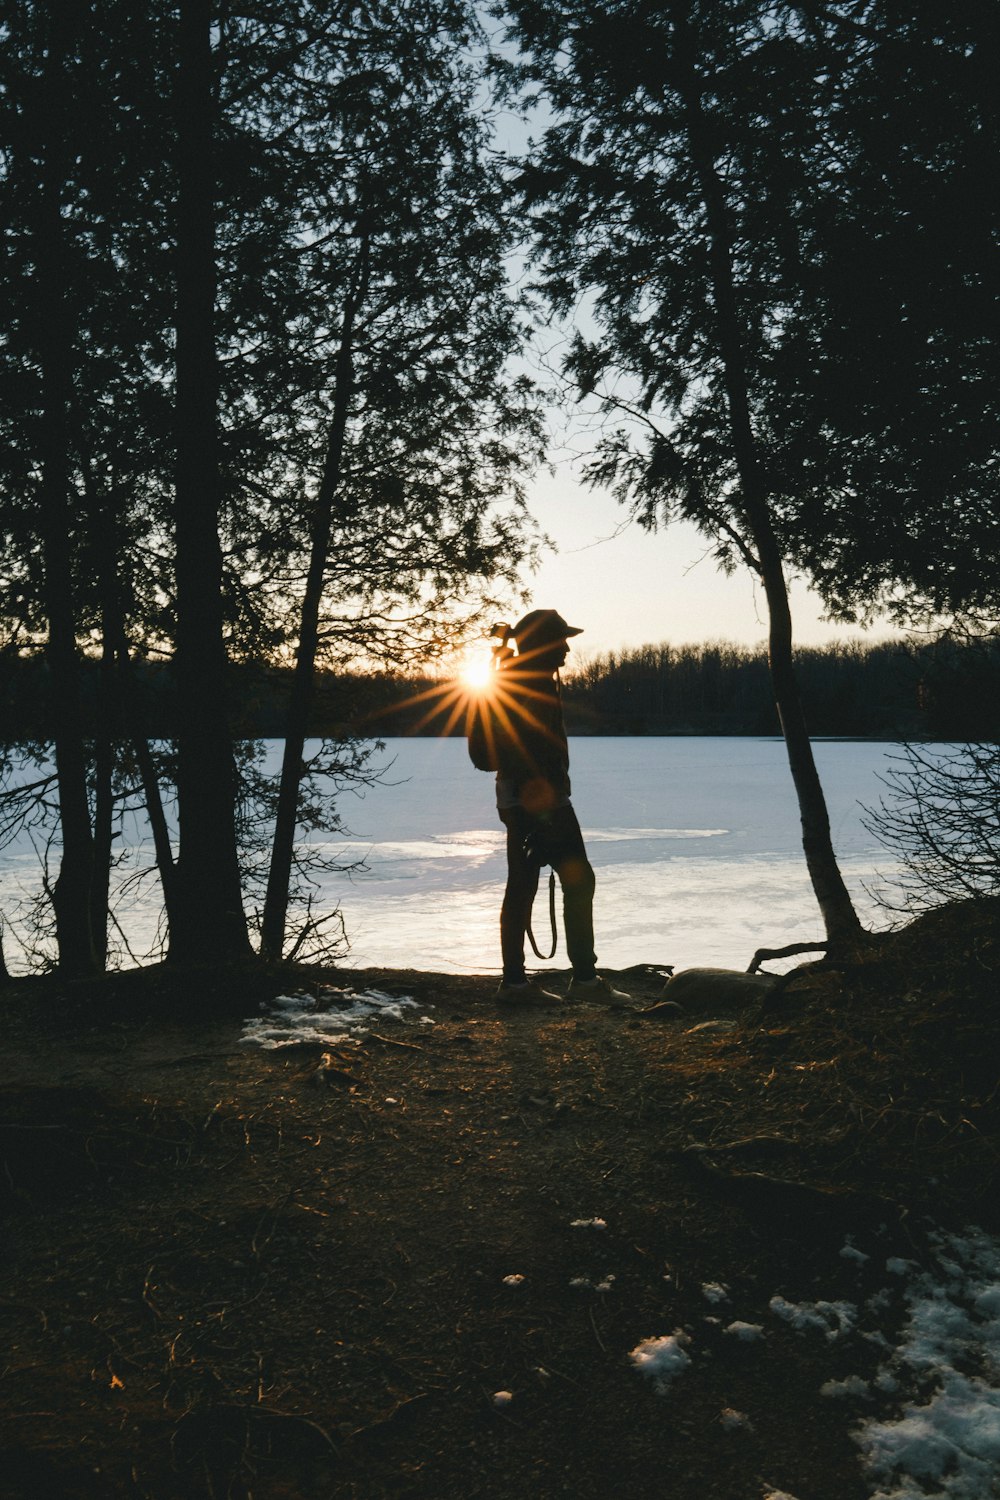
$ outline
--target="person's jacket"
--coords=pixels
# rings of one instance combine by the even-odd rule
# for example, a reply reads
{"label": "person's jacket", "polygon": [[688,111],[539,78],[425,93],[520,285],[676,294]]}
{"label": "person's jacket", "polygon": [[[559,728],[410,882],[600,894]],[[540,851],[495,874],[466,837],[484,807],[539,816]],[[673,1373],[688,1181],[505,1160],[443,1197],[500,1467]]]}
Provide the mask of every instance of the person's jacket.
{"label": "person's jacket", "polygon": [[520,786],[529,780],[542,779],[561,792],[568,791],[569,756],[558,682],[552,674],[519,667],[516,657],[501,668],[498,686],[498,757],[500,774]]}

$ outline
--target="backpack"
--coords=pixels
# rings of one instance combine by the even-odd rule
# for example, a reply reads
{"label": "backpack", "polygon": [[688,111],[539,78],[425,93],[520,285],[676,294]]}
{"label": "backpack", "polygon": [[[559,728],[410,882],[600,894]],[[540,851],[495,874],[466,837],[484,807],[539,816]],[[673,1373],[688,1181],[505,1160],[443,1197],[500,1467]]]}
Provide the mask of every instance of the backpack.
{"label": "backpack", "polygon": [[[473,765],[479,770],[493,772],[500,771],[503,748],[507,732],[501,716],[497,713],[494,694],[488,690],[478,694],[470,694],[466,707],[466,732],[468,752]],[[499,625],[493,630],[492,637],[497,643],[493,648],[493,671],[499,671],[514,654],[508,645],[509,626]]]}
{"label": "backpack", "polygon": [[504,722],[497,712],[494,697],[488,691],[471,698],[466,709],[466,733],[469,756],[474,766],[479,770],[491,772],[501,771],[508,733]]}
{"label": "backpack", "polygon": [[499,765],[495,735],[491,734],[486,722],[489,715],[489,705],[483,700],[470,704],[467,714],[466,732],[469,756],[476,769],[489,772],[499,770]]}

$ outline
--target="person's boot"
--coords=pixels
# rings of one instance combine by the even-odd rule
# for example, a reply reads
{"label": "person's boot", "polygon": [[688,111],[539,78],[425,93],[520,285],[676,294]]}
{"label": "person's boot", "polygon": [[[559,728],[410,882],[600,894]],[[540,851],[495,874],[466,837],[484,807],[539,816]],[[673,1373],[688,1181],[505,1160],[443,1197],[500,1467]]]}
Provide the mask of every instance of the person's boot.
{"label": "person's boot", "polygon": [[615,988],[605,977],[595,974],[592,978],[582,979],[574,977],[571,982],[567,996],[568,1000],[588,1000],[600,1002],[626,1001],[632,998],[629,993]]}
{"label": "person's boot", "polygon": [[563,1003],[563,996],[544,987],[539,976],[535,976],[530,980],[526,978],[522,981],[502,981],[495,995],[498,1001],[514,1004]]}

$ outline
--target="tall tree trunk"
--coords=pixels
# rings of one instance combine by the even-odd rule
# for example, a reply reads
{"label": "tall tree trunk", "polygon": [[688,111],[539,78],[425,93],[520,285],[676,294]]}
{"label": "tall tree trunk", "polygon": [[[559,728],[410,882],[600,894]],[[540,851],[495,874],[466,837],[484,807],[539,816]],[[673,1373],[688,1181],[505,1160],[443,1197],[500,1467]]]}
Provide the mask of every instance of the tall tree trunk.
{"label": "tall tree trunk", "polygon": [[250,951],[242,894],[235,825],[235,771],[227,707],[227,668],[222,611],[222,558],[219,534],[220,484],[217,444],[217,367],[214,334],[216,280],[214,176],[212,158],[214,111],[209,0],[181,0],[179,11],[179,64],[176,90],[179,192],[177,239],[176,394],[177,443],[175,517],[177,639],[179,860],[177,867],[175,923],[170,935],[169,957],[180,962],[216,962],[244,958]]}
{"label": "tall tree trunk", "polygon": [[336,363],[334,401],[323,472],[313,515],[309,564],[301,614],[297,654],[286,720],[285,738],[268,882],[261,928],[261,955],[268,961],[279,961],[283,952],[305,738],[313,695],[321,602],[331,534],[334,502],[339,482],[353,376],[353,345],[355,321],[367,290],[368,270],[367,238],[362,245],[357,280],[348,297]]}
{"label": "tall tree trunk", "polygon": [[776,538],[751,421],[748,380],[732,267],[732,255],[724,186],[716,168],[705,117],[693,38],[682,6],[672,5],[679,67],[679,85],[685,108],[689,146],[704,202],[709,244],[710,277],[715,305],[733,449],[740,478],[743,515],[753,545],[768,606],[770,677],[800,811],[804,857],[830,943],[848,943],[861,937],[863,930],[842,877],[833,847],[828,813],[800,700],[793,656],[792,624],[781,554]]}
{"label": "tall tree trunk", "polygon": [[52,893],[60,971],[75,977],[92,973],[98,968],[91,924],[91,889],[94,853],[87,784],[87,761],[82,726],[72,564],[68,411],[72,384],[72,337],[65,297],[65,252],[61,202],[70,118],[66,61],[70,12],[60,5],[50,7],[43,116],[42,172],[37,237],[38,342],[42,393],[42,541],[48,633],[47,654],[62,847],[60,868]]}

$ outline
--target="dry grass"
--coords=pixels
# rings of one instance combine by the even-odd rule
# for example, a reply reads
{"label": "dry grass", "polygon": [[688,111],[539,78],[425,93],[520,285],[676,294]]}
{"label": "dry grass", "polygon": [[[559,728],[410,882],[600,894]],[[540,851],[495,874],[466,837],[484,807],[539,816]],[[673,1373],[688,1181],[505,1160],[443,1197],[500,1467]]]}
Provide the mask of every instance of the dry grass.
{"label": "dry grass", "polygon": [[[863,1296],[866,1273],[837,1257],[845,1232],[919,1258],[924,1215],[952,1221],[994,1214],[998,1172],[996,903],[926,917],[850,971],[807,973],[770,1006],[722,1027],[640,1014],[660,988],[651,970],[628,973],[634,1007],[498,1011],[489,979],[387,973],[352,976],[433,1005],[433,1029],[394,1028],[356,1048],[265,1053],[240,1047],[238,1017],[290,983],[289,975],[133,976],[67,995],[49,984],[21,986],[7,1001],[7,1082],[0,1099],[7,1270],[0,1306],[5,1335],[0,1472],[9,1497],[374,1497],[671,1496],[673,1500],[757,1500],[764,1480],[812,1500],[860,1500],[865,1493],[847,1431],[816,1392],[834,1369],[830,1351],[776,1328],[763,1345],[741,1348],[705,1320],[704,1281],[727,1283],[735,1317],[765,1319],[769,1296]],[[628,1366],[626,1354],[640,1339],[681,1326],[695,1331],[698,1358],[674,1395],[658,1398]],[[723,1436],[718,1419],[723,1405],[752,1412],[755,1432]],[[600,1215],[606,1230],[572,1228],[572,1220]],[[607,1293],[570,1285],[614,1277]],[[500,1387],[515,1391],[509,1408],[491,1402]]]}

